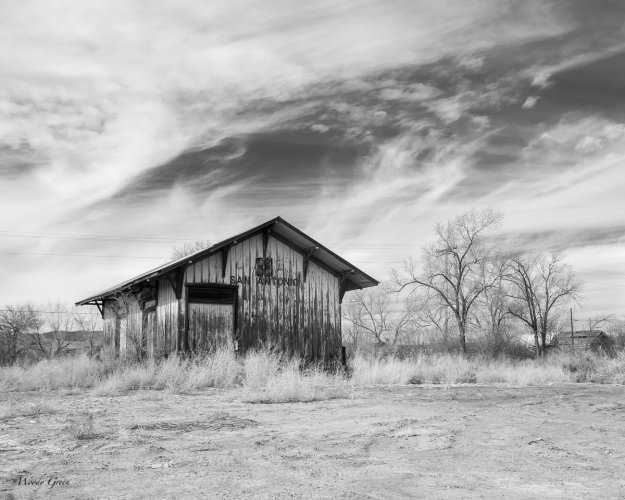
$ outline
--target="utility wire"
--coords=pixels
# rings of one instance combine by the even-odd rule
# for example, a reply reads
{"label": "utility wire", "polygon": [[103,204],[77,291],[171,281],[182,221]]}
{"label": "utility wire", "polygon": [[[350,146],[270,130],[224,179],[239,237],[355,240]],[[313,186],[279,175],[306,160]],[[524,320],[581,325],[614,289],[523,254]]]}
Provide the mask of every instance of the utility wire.
{"label": "utility wire", "polygon": [[[47,239],[82,239],[105,240],[122,240],[145,241],[178,242],[193,242],[198,240],[198,238],[194,239],[190,238],[170,238],[158,237],[136,236],[110,235],[82,234],[58,233],[23,232],[0,230],[0,236],[7,236],[33,238],[41,237]],[[209,240],[201,240],[205,242]]]}
{"label": "utility wire", "polygon": [[86,254],[77,254],[55,253],[48,253],[26,252],[20,252],[0,251],[0,254],[25,255],[52,256],[80,257],[108,258],[125,258],[144,259],[148,259],[169,260],[165,257],[145,256],[134,256],[112,255]]}
{"label": "utility wire", "polygon": [[[157,259],[163,261],[173,260],[171,258],[152,256],[139,256],[117,255],[84,254],[49,253],[27,252],[18,252],[0,251],[0,254],[25,255],[54,256],[81,257],[104,258],[122,258],[145,259]],[[388,264],[401,263],[404,261],[365,261],[351,260],[355,263],[382,264]]]}
{"label": "utility wire", "polygon": [[55,311],[33,310],[18,310],[4,309],[0,309],[0,312],[7,312],[26,313],[31,312],[45,314],[64,314],[91,315],[95,315],[99,316],[99,313],[91,312],[84,312],[62,311]]}
{"label": "utility wire", "polygon": [[[64,239],[93,240],[100,241],[105,240],[131,242],[151,241],[164,243],[205,241],[210,244],[218,243],[218,240],[209,240],[202,238],[174,238],[135,236],[107,235],[83,234],[55,233],[21,232],[13,231],[0,230],[0,236],[51,239]],[[348,248],[357,248],[368,249],[405,247],[410,248],[418,248],[419,245],[411,243],[374,243],[352,244],[341,242],[327,243],[335,247]]]}

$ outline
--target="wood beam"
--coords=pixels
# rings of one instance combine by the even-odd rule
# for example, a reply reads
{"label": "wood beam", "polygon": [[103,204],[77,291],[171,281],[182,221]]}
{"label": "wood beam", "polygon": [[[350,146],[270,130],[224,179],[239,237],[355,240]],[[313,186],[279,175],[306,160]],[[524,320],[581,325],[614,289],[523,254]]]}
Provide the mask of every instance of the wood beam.
{"label": "wood beam", "polygon": [[184,277],[186,270],[186,266],[176,268],[174,271],[165,275],[166,279],[168,280],[172,287],[174,291],[176,299],[181,300]]}
{"label": "wood beam", "polygon": [[319,248],[315,246],[305,250],[303,253],[303,278],[304,282],[306,281],[308,272],[309,264],[311,258],[313,254],[313,253]]}
{"label": "wood beam", "polygon": [[230,251],[231,247],[237,243],[236,240],[231,243],[221,248],[222,271],[222,279],[226,280],[225,279],[226,275],[226,269],[228,256]]}
{"label": "wood beam", "polygon": [[266,258],[268,244],[270,233],[271,235],[271,227],[267,227],[263,232],[263,258]]}
{"label": "wood beam", "polygon": [[339,303],[342,304],[343,298],[346,291],[349,280],[348,279],[348,275],[351,274],[351,270],[349,273],[341,273],[339,283]]}

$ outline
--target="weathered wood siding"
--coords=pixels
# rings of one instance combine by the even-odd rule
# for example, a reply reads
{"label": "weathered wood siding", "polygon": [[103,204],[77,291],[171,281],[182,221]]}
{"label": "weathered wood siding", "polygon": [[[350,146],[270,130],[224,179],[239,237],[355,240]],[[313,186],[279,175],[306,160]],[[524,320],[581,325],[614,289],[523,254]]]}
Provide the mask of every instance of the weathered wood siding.
{"label": "weathered wood siding", "polygon": [[158,288],[156,312],[157,323],[156,328],[156,339],[153,349],[153,355],[157,357],[176,351],[177,347],[178,333],[179,300],[175,297],[175,292],[170,282],[166,279],[160,279],[158,283]]}
{"label": "weathered wood siding", "polygon": [[[314,359],[339,359],[341,350],[341,324],[339,298],[339,278],[312,260],[308,263],[308,274],[304,280],[304,255],[279,239],[269,236],[266,252],[263,256],[263,234],[258,234],[233,245],[229,250],[224,273],[221,253],[214,254],[186,267],[184,285],[203,284],[235,285],[237,292],[234,316],[231,312],[233,305],[187,304],[187,286],[181,287],[181,298],[177,299],[172,282],[164,276],[158,280],[155,313],[145,313],[138,301],[131,301],[124,317],[116,319],[112,302],[105,304],[104,327],[104,348],[107,355],[116,355],[115,337],[119,339],[118,354],[132,357],[143,336],[147,337],[145,346],[149,356],[159,357],[185,348],[185,335],[188,330],[189,349],[203,349],[231,343],[235,335],[238,339],[240,352],[259,346],[275,347],[286,354],[295,354]],[[264,256],[272,259],[273,276],[269,277],[256,276],[256,259]],[[197,332],[218,331],[215,339],[201,339]],[[221,333],[236,328],[236,333],[227,338]]]}
{"label": "weathered wood siding", "polygon": [[234,317],[233,304],[193,303],[189,303],[188,308],[188,337],[189,349],[195,351],[208,351],[220,348],[231,347],[233,343],[233,321]]}
{"label": "weathered wood siding", "polygon": [[147,348],[146,350],[148,357],[154,357],[157,346],[156,341],[157,343],[156,314],[156,310],[151,310],[145,314],[144,319],[144,326],[146,333]]}
{"label": "weathered wood siding", "polygon": [[104,307],[103,328],[103,354],[108,357],[118,356],[135,356],[137,343],[140,342],[143,330],[142,329],[143,312],[138,302],[132,296],[127,305],[128,309],[127,313],[119,318],[117,314],[118,309],[113,301],[105,303]]}
{"label": "weathered wood siding", "polygon": [[116,355],[115,348],[115,342],[116,324],[117,320],[111,302],[104,303],[103,328],[103,343],[102,354],[106,357],[113,357]]}
{"label": "weathered wood siding", "polygon": [[[120,355],[124,355],[128,357],[136,357],[137,349],[141,348],[143,329],[143,314],[141,306],[135,297],[131,297],[127,305],[128,309],[126,316],[121,321],[122,328],[120,332]],[[124,340],[121,335],[122,331],[124,334]]]}
{"label": "weathered wood siding", "polygon": [[[185,284],[202,283],[229,284],[238,285],[237,316],[236,321],[241,351],[264,345],[277,347],[283,352],[318,359],[340,358],[341,342],[339,294],[339,278],[312,261],[308,265],[308,275],[305,281],[303,268],[304,258],[301,253],[270,235],[265,256],[272,258],[273,274],[271,278],[257,277],[255,272],[256,258],[263,257],[263,235],[259,234],[233,245],[228,254],[225,276],[222,270],[222,254],[215,254],[186,267]],[[159,308],[159,325],[163,321]],[[161,303],[161,295],[159,290],[159,307]]]}

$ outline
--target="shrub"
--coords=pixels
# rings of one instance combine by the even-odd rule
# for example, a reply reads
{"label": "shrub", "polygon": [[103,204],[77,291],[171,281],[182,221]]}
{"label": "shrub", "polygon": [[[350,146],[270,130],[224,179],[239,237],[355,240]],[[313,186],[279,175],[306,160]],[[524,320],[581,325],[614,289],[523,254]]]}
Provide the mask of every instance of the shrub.
{"label": "shrub", "polygon": [[589,351],[576,351],[569,353],[561,353],[555,356],[555,362],[559,361],[562,367],[566,370],[571,373],[573,381],[578,382],[584,382],[589,381],[593,378],[593,374],[597,367],[597,355]]}

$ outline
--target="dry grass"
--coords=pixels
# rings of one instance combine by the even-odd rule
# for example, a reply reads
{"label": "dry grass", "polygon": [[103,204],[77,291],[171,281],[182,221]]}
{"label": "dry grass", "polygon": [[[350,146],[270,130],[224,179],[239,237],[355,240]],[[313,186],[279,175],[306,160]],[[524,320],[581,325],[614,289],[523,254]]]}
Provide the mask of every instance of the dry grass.
{"label": "dry grass", "polygon": [[480,367],[477,371],[476,381],[481,384],[486,384],[501,383],[513,385],[541,385],[553,383],[566,383],[572,381],[571,374],[565,370],[562,366],[548,362],[540,362],[525,360],[521,362],[513,363],[509,361],[504,361],[494,362],[485,366]]}
{"label": "dry grass", "polygon": [[373,359],[357,356],[351,363],[353,384],[368,385],[420,384],[424,383],[439,384],[477,383],[484,384],[539,385],[554,383],[581,382],[611,383],[620,384],[625,383],[625,352],[614,358],[587,352],[579,353],[557,353],[540,360],[493,359],[482,357],[468,359],[455,355],[433,355],[401,360],[394,358]]}
{"label": "dry grass", "polygon": [[196,390],[209,387],[224,388],[231,388],[237,386],[240,382],[242,375],[242,371],[241,362],[236,358],[235,354],[229,351],[223,350],[217,352],[211,356],[196,359],[188,365],[187,369],[186,378],[182,385],[188,390]]}
{"label": "dry grass", "polygon": [[255,351],[247,354],[243,361],[243,374],[246,387],[252,389],[265,387],[270,380],[278,376],[280,369],[281,361],[279,356],[273,352],[265,351]]}
{"label": "dry grass", "polygon": [[[227,351],[218,352],[186,361],[173,356],[161,362],[127,363],[120,361],[104,363],[84,357],[65,358],[40,362],[29,367],[0,367],[0,391],[20,391],[62,389],[90,389],[95,396],[110,396],[132,391],[149,391],[162,390],[181,393],[212,388],[231,389],[235,396],[249,402],[302,402],[351,397],[354,387],[368,385],[431,384],[459,384],[464,383],[530,385],[573,382],[587,382],[625,384],[625,352],[613,359],[588,352],[552,355],[542,360],[491,359],[484,357],[466,358],[455,355],[432,355],[400,360],[392,357],[379,359],[356,356],[350,363],[351,377],[327,372],[318,367],[303,368],[299,360],[285,359],[270,351],[257,351],[240,358]],[[0,418],[35,410],[17,409],[12,413],[0,414]]]}
{"label": "dry grass", "polygon": [[93,439],[99,437],[99,433],[95,432],[93,416],[87,413],[69,421],[70,422],[66,429],[73,438],[80,440]]}
{"label": "dry grass", "polygon": [[239,386],[243,369],[243,362],[237,358],[232,352],[224,351],[218,351],[212,355],[206,355],[190,360],[182,360],[173,356],[159,363],[153,361],[123,366],[101,381],[93,390],[94,395],[103,396],[112,395],[130,390],[168,390],[174,392],[186,392],[210,387],[223,388],[233,388]]}
{"label": "dry grass", "polygon": [[112,363],[103,363],[84,356],[52,359],[41,361],[33,365],[24,367],[16,365],[11,367],[0,367],[0,390],[6,391],[15,390],[41,390],[56,389],[89,388],[96,385],[109,373],[116,369],[116,365]]}
{"label": "dry grass", "polygon": [[[247,402],[262,403],[309,402],[322,400],[346,398],[351,395],[351,388],[346,378],[335,374],[330,374],[319,368],[308,369],[303,371],[297,360],[291,360],[283,363],[278,370],[269,372],[271,375],[263,378],[264,384],[259,386],[257,382],[246,386],[246,391],[242,399]],[[272,371],[276,366],[269,365]]]}
{"label": "dry grass", "polygon": [[38,417],[42,415],[48,415],[56,413],[57,409],[49,404],[48,402],[36,400],[37,401],[23,402],[16,404],[9,401],[7,404],[0,407],[0,421],[4,420],[8,420],[19,417]]}
{"label": "dry grass", "polygon": [[435,384],[476,383],[476,363],[459,356],[449,355],[438,355],[434,356],[423,356],[413,359],[400,360],[395,358],[385,358],[380,360],[357,357],[352,361],[352,382],[359,385],[373,385],[382,384],[386,385],[431,383]]}

